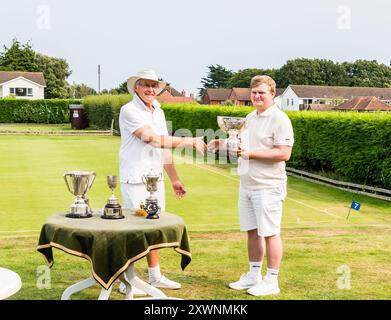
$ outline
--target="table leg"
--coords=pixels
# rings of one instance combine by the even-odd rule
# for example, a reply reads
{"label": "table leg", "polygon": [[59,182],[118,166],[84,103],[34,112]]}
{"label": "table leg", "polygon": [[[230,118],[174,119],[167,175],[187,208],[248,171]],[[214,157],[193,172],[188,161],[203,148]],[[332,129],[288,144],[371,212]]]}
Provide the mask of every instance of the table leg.
{"label": "table leg", "polygon": [[71,295],[75,293],[90,287],[96,284],[96,280],[92,277],[89,278],[68,287],[63,293],[61,297],[61,300],[69,300],[71,299]]}
{"label": "table leg", "polygon": [[134,286],[152,296],[152,297],[159,298],[167,298],[167,296],[159,289],[152,286],[146,282],[137,277],[134,270],[134,266],[132,263],[122,275],[123,281],[125,283],[126,287],[126,294],[125,299],[129,300],[133,299],[132,286]]}
{"label": "table leg", "polygon": [[100,294],[98,298],[98,300],[108,300],[112,290],[112,286],[110,286],[109,289],[105,290],[107,289],[102,288]]}

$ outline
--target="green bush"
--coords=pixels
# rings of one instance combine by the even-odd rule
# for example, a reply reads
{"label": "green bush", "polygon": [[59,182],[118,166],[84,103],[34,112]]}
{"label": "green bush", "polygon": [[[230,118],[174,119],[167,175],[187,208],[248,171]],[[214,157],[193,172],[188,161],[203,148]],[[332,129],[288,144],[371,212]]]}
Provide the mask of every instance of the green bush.
{"label": "green bush", "polygon": [[69,104],[81,104],[81,100],[59,99],[32,100],[28,99],[17,99],[14,98],[10,99],[0,99],[0,123],[45,123],[49,124],[66,123],[70,121]]}
{"label": "green bush", "polygon": [[119,125],[118,121],[120,108],[131,100],[130,94],[124,95],[108,95],[88,96],[84,99],[83,103],[89,123],[90,128],[105,130],[110,129],[113,118],[114,120],[114,129],[119,131]]}
{"label": "green bush", "polygon": [[293,124],[295,135],[295,142],[289,166],[310,171],[333,173],[347,181],[380,187],[391,188],[391,113],[367,113],[345,112],[302,112],[287,112]]}

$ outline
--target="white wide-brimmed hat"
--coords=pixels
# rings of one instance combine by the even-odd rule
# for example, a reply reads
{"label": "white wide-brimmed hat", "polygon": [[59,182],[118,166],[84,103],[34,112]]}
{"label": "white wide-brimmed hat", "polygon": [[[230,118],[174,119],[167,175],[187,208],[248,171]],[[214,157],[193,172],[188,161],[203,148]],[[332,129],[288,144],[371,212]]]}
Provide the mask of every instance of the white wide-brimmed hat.
{"label": "white wide-brimmed hat", "polygon": [[139,72],[137,72],[139,73],[135,76],[130,77],[127,81],[127,85],[128,91],[132,94],[134,94],[135,85],[137,81],[141,79],[152,80],[158,82],[159,87],[156,94],[158,94],[165,88],[166,84],[166,82],[162,81],[159,80],[157,75],[156,75],[155,71],[151,70],[144,70]]}

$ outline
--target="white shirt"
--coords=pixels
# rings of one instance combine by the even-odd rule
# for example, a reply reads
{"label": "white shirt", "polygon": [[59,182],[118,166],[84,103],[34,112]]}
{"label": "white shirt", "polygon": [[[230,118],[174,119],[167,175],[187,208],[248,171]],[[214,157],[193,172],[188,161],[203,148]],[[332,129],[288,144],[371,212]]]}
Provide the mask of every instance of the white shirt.
{"label": "white shirt", "polygon": [[[246,129],[243,130],[240,136],[242,148],[245,150],[257,151],[266,150],[270,150],[275,146],[293,146],[294,140],[292,124],[288,116],[274,104],[263,112],[258,115],[256,110],[246,116],[247,122]],[[286,182],[285,160],[277,162],[258,160],[251,160],[239,158],[238,174],[240,175],[240,179],[241,185],[250,189],[258,189],[274,187]]]}
{"label": "white shirt", "polygon": [[119,118],[119,124],[121,135],[121,145],[119,155],[119,169],[120,181],[123,183],[142,183],[142,175],[150,173],[151,168],[155,174],[162,173],[163,178],[164,159],[163,149],[154,147],[144,142],[132,134],[138,129],[144,126],[149,126],[158,135],[168,135],[167,127],[164,113],[156,99],[153,103],[154,112],[150,111],[139,97],[135,94],[132,100],[121,108]]}

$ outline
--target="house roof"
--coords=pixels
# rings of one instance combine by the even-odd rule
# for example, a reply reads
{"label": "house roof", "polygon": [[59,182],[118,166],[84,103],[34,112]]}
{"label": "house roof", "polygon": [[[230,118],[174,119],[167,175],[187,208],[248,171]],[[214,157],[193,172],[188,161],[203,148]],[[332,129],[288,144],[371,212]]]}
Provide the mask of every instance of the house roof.
{"label": "house roof", "polygon": [[[251,89],[249,88],[232,88],[232,90],[238,100],[245,101],[251,101]],[[275,97],[276,97],[282,94],[285,90],[284,88],[276,88],[276,93]]]}
{"label": "house roof", "polygon": [[332,109],[337,110],[344,110],[349,111],[347,110],[356,111],[391,111],[391,106],[388,105],[379,100],[377,97],[373,96],[374,97],[357,97],[345,102],[344,102],[337,106]]}
{"label": "house roof", "polygon": [[181,97],[171,96],[158,96],[156,99],[161,103],[182,103],[186,104],[191,103],[197,103],[197,102],[194,98],[182,96]]}
{"label": "house roof", "polygon": [[17,78],[22,77],[38,84],[42,86],[46,86],[45,80],[42,72],[29,72],[9,71],[0,71],[0,84],[4,83]]}
{"label": "house roof", "polygon": [[285,90],[287,88],[276,88],[276,93],[275,97],[277,97],[281,95]]}
{"label": "house roof", "polygon": [[217,88],[208,88],[207,90],[206,88],[204,95],[207,94],[208,94],[210,100],[213,100],[224,101],[228,99],[230,95],[231,91],[231,89]]}
{"label": "house roof", "polygon": [[232,88],[232,93],[235,94],[237,100],[244,101],[251,101],[250,95],[251,91],[251,89],[249,88]]}
{"label": "house roof", "polygon": [[289,87],[295,92],[298,97],[305,98],[338,98],[351,99],[358,96],[374,96],[378,97],[382,100],[391,100],[391,88],[358,87],[332,86],[323,86],[301,85],[290,85]]}
{"label": "house roof", "polygon": [[184,96],[181,93],[174,88],[170,86],[166,86],[158,95],[158,96],[163,94],[166,90],[168,92],[173,96],[178,96],[176,97]]}

